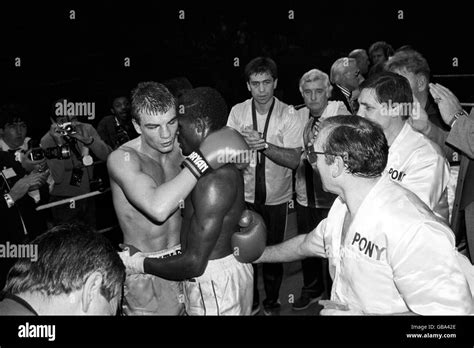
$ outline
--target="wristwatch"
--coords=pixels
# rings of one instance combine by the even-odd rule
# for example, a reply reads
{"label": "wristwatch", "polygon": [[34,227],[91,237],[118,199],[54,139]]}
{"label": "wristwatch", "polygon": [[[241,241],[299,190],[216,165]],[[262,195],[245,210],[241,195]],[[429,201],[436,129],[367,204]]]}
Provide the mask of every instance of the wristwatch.
{"label": "wristwatch", "polygon": [[7,204],[8,208],[11,208],[15,203],[13,199],[10,194],[6,193],[8,194],[4,194],[4,198]]}
{"label": "wristwatch", "polygon": [[450,128],[452,128],[454,124],[460,116],[467,116],[467,113],[463,110],[460,111],[454,114],[452,119],[449,125]]}

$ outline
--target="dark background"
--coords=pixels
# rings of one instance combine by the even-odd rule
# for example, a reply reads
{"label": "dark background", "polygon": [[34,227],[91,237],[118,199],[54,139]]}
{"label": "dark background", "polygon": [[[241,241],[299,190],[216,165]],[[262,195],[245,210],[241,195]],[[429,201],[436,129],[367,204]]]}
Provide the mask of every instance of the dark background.
{"label": "dark background", "polygon": [[[91,123],[96,124],[101,117],[109,113],[110,98],[118,94],[127,94],[141,81],[151,80],[163,82],[168,79],[181,76],[187,77],[194,87],[204,85],[215,87],[223,94],[230,107],[248,97],[242,70],[250,59],[259,55],[268,55],[275,59],[279,68],[278,96],[291,105],[303,103],[298,91],[298,80],[305,71],[315,67],[328,72],[334,60],[349,53],[354,48],[368,48],[374,41],[385,40],[395,48],[408,43],[419,50],[428,60],[433,74],[472,74],[472,16],[468,6],[446,1],[443,5],[413,2],[406,4],[328,1],[283,2],[231,1],[218,4],[210,2],[157,1],[153,2],[109,2],[86,5],[74,3],[0,5],[0,50],[1,104],[16,102],[25,106],[30,116],[30,135],[41,136],[49,129],[49,116],[53,111],[53,102],[61,97],[83,102],[96,102],[96,119]],[[474,102],[474,92],[470,85],[474,78],[436,79],[452,89],[463,102]],[[14,67],[15,57],[21,57],[21,67]],[[130,57],[131,67],[124,67],[124,57]],[[179,10],[185,10],[185,20],[179,19]],[[453,67],[453,56],[459,59],[459,67]],[[69,19],[71,9],[75,11],[75,20]],[[291,9],[296,17],[291,21],[288,16]],[[234,58],[239,58],[240,66],[234,67]],[[399,11],[403,11],[403,20],[398,19]]]}

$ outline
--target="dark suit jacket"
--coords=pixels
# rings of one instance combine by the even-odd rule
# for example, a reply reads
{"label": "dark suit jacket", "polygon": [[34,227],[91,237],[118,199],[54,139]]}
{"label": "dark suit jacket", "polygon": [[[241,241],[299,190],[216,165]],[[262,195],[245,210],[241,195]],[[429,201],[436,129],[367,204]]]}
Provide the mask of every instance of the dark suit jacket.
{"label": "dark suit jacket", "polygon": [[353,114],[354,114],[354,111],[349,101],[338,86],[334,84],[332,84],[333,90],[332,88],[331,97],[327,99],[329,100],[336,101],[342,101],[348,110]]}

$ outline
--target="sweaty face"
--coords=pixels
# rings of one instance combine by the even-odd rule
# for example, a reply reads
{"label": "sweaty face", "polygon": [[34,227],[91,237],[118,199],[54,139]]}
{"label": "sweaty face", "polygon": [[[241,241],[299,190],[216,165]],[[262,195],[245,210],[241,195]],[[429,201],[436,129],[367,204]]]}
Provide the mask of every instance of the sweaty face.
{"label": "sweaty face", "polygon": [[179,124],[178,141],[183,154],[186,156],[190,154],[195,150],[198,149],[201,142],[201,137],[199,132],[197,131],[195,123],[190,117],[182,116],[178,118]]}
{"label": "sweaty face", "polygon": [[384,54],[382,49],[381,49],[374,51],[371,55],[372,61],[374,65],[380,62],[382,62],[386,60],[386,58]]}
{"label": "sweaty face", "polygon": [[112,110],[114,114],[115,115],[121,119],[124,120],[128,117],[130,109],[130,104],[127,98],[125,97],[119,97],[114,100],[112,106]]}
{"label": "sweaty face", "polygon": [[178,127],[178,123],[176,113],[176,109],[173,107],[164,114],[158,113],[150,114],[146,112],[139,111],[140,123],[139,125],[134,122],[135,129],[140,135],[147,145],[153,149],[162,153],[167,153],[172,151]]}
{"label": "sweaty face", "polygon": [[320,115],[324,110],[326,108],[328,99],[326,86],[323,80],[319,78],[319,80],[308,82],[303,83],[302,88],[302,95],[306,106],[310,109],[312,113],[316,115]]}
{"label": "sweaty face", "polygon": [[274,91],[277,85],[277,79],[274,81],[273,77],[267,72],[259,74],[254,74],[250,75],[249,82],[247,82],[247,87],[250,92],[256,103],[265,104],[269,102],[272,98],[274,94]]}
{"label": "sweaty face", "polygon": [[376,94],[374,89],[370,88],[364,88],[361,92],[358,99],[359,105],[359,109],[357,115],[368,119],[380,125],[383,129],[387,129],[390,125],[395,118],[390,116],[388,110],[388,106],[385,106],[378,102],[376,98]]}
{"label": "sweaty face", "polygon": [[19,120],[15,120],[13,123],[9,123],[5,125],[3,132],[3,138],[6,144],[13,148],[17,148],[23,145],[27,132],[27,126],[23,121]]}

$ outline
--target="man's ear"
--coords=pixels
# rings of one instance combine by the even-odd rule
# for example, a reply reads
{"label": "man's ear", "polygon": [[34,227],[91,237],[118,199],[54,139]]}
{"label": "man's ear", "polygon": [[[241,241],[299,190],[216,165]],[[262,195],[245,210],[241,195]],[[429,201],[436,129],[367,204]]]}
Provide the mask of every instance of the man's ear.
{"label": "man's ear", "polygon": [[115,116],[115,111],[111,106],[110,110],[113,116],[114,114]]}
{"label": "man's ear", "polygon": [[274,85],[274,89],[278,88],[277,87],[278,81],[278,77],[276,80],[275,78]]}
{"label": "man's ear", "polygon": [[248,91],[251,92],[251,88],[249,82],[246,83]]}
{"label": "man's ear", "polygon": [[334,162],[331,166],[331,174],[333,178],[339,177],[341,175],[345,172],[346,168],[346,166],[343,157],[339,155],[338,154],[335,158]]}
{"label": "man's ear", "polygon": [[94,272],[88,276],[83,287],[82,298],[81,297],[82,303],[82,311],[87,314],[91,309],[91,305],[96,298],[101,295],[101,287],[103,279],[102,275],[98,272]]}
{"label": "man's ear", "polygon": [[202,136],[206,129],[206,126],[205,121],[198,117],[194,119],[194,125],[196,133]]}
{"label": "man's ear", "polygon": [[416,74],[416,86],[418,90],[418,92],[421,92],[427,89],[429,84],[428,80],[426,76],[422,74],[418,74],[417,76]]}
{"label": "man's ear", "polygon": [[139,134],[143,134],[142,133],[140,126],[135,119],[136,118],[132,118],[132,123],[136,132]]}

